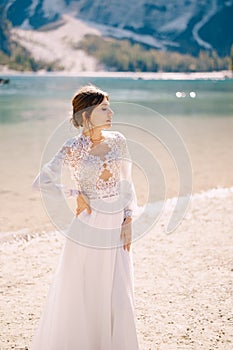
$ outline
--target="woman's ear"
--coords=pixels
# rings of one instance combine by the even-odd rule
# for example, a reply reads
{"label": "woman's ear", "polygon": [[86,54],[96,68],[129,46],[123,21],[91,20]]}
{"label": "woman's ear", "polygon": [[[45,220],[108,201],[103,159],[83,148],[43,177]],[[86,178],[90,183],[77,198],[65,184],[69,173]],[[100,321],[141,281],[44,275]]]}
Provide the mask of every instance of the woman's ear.
{"label": "woman's ear", "polygon": [[85,112],[82,112],[82,116],[83,126],[89,129],[93,127],[93,125],[90,119],[90,116],[88,112],[87,111],[83,111]]}
{"label": "woman's ear", "polygon": [[82,122],[83,126],[86,126],[86,128],[88,123],[87,118],[87,112],[85,111],[83,112],[82,113]]}

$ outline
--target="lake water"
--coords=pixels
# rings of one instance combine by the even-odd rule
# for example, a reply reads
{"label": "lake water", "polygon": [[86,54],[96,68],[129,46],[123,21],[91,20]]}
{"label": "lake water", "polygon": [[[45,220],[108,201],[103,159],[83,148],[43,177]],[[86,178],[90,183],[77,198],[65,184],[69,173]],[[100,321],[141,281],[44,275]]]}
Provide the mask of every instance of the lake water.
{"label": "lake water", "polygon": [[[90,82],[109,92],[112,101],[124,102],[141,104],[154,109],[166,117],[179,116],[189,117],[216,116],[220,117],[228,115],[232,116],[233,106],[232,96],[233,88],[233,80],[217,81],[212,80],[186,81],[172,81],[140,80],[113,78],[88,78],[66,77],[29,77],[19,76],[17,77],[11,77],[10,85],[0,86],[0,122],[5,124],[20,123],[18,122],[55,118],[57,114],[65,116],[70,107],[70,101],[74,93],[80,85]],[[187,96],[179,98],[176,96],[177,92],[184,92]],[[195,92],[196,98],[190,98],[190,92]]]}
{"label": "lake water", "polygon": [[[3,219],[0,224],[10,230],[21,225],[15,223],[9,227],[9,212],[20,210],[21,204],[25,202],[24,210],[30,210],[32,217],[36,212],[26,201],[32,204],[35,199],[31,193],[31,183],[38,171],[42,153],[46,144],[57,127],[71,115],[71,100],[75,92],[80,86],[90,82],[109,92],[111,99],[111,105],[114,112],[113,120],[116,128],[128,132],[131,138],[141,137],[140,141],[158,160],[156,165],[166,177],[166,186],[165,191],[167,197],[176,196],[179,184],[171,155],[174,150],[172,144],[169,146],[171,153],[163,151],[175,134],[166,134],[166,128],[170,125],[182,139],[190,158],[193,174],[193,191],[198,192],[215,187],[231,187],[233,182],[232,156],[233,136],[233,80],[216,81],[212,80],[173,81],[140,80],[117,78],[87,78],[48,76],[11,76],[9,85],[0,86],[0,118],[1,150],[1,203]],[[57,132],[57,147],[62,139],[75,134],[78,130],[69,130],[67,121],[63,130],[60,126]],[[161,199],[164,194],[160,189],[160,183],[158,179],[151,190],[153,200]],[[149,138],[151,131],[161,133],[162,129],[161,139],[166,139],[164,148]],[[143,187],[143,176],[136,172],[136,181]],[[124,123],[129,125],[125,130]],[[138,196],[143,198],[143,193]]]}

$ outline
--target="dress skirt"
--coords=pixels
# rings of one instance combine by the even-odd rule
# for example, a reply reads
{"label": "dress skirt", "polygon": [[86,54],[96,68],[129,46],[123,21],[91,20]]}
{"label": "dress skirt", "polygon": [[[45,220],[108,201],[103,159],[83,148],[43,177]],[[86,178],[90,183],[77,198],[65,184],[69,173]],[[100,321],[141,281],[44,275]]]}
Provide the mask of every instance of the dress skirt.
{"label": "dress skirt", "polygon": [[130,251],[124,250],[120,240],[121,224],[123,220],[123,211],[115,210],[113,199],[108,198],[103,201],[94,200],[90,202],[92,213],[82,212],[79,216],[74,218],[67,231],[65,241],[55,274],[46,299],[37,330],[33,338],[30,350],[139,350],[136,329],[136,320],[134,298],[134,283],[132,245]]}

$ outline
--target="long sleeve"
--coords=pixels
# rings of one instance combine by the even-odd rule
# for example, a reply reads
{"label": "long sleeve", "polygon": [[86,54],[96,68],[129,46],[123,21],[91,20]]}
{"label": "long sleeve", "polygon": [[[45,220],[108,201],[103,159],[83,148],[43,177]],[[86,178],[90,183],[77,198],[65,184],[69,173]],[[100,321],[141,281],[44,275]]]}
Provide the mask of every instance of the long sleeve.
{"label": "long sleeve", "polygon": [[68,166],[67,153],[69,150],[69,142],[66,141],[63,145],[50,161],[46,163],[42,166],[41,170],[38,174],[34,180],[31,187],[35,190],[40,191],[45,194],[51,196],[55,196],[64,194],[66,197],[77,196],[79,192],[79,189],[71,189],[61,183],[62,166]]}
{"label": "long sleeve", "polygon": [[127,142],[124,136],[122,138],[122,143],[121,147],[122,151],[122,158],[121,175],[121,179],[123,183],[124,191],[126,198],[126,204],[124,208],[124,218],[129,217],[133,217],[138,215],[138,210],[139,208],[137,204],[137,198],[135,189],[134,184],[132,178],[132,162],[130,154],[128,149]]}

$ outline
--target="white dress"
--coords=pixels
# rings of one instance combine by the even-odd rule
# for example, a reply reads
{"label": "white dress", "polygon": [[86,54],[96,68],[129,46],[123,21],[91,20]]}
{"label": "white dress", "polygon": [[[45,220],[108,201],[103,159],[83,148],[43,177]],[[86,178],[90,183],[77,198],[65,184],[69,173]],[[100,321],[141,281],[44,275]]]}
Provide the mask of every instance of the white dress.
{"label": "white dress", "polygon": [[[135,214],[137,207],[135,191],[131,176],[131,166],[128,160],[128,150],[125,137],[118,131],[104,131],[105,141],[94,148],[90,138],[82,133],[66,141],[50,162],[44,165],[33,183],[33,188],[39,190],[48,198],[53,198],[56,208],[61,208],[61,213],[65,212],[61,205],[66,197],[77,196],[79,190],[85,194],[89,201],[92,211],[91,215],[84,211],[77,217],[73,214],[71,222],[62,230],[66,237],[58,265],[31,345],[30,350],[139,350],[136,329],[136,320],[134,298],[134,285],[132,247],[129,252],[123,249],[123,243],[120,239],[121,225],[126,216]],[[61,169],[64,165],[69,167],[75,183],[75,189],[70,189],[60,182]],[[103,175],[106,168],[109,172],[110,176],[103,181]]]}

